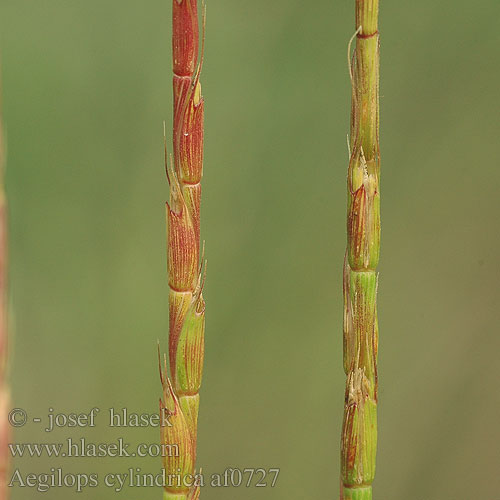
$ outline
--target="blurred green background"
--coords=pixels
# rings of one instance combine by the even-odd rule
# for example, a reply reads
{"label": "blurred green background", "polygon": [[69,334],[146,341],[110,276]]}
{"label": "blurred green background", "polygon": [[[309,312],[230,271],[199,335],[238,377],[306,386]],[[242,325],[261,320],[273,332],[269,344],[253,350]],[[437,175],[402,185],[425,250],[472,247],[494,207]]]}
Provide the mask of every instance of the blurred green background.
{"label": "blurred green background", "polygon": [[[350,92],[346,59],[347,43],[354,30],[353,1],[258,1],[209,0],[203,89],[206,101],[206,149],[202,227],[208,261],[206,358],[199,432],[199,462],[207,475],[231,467],[280,467],[276,488],[204,488],[203,500],[238,499],[338,498],[339,440],[343,404],[341,271],[345,242],[345,186]],[[94,442],[108,442],[120,437],[131,442],[157,442],[158,429],[108,429],[105,413],[110,407],[155,413],[160,392],[155,340],[167,341],[167,301],[164,204],[168,194],[162,159],[162,120],[171,121],[170,3],[164,0],[1,0],[0,15],[4,117],[8,146],[7,186],[10,206],[10,255],[13,338],[11,372],[14,404],[42,418],[50,407],[65,412],[103,408],[96,429],[44,431],[41,424],[29,424],[16,432],[16,442],[53,442],[83,436]],[[498,355],[499,349],[499,245],[498,60],[500,3],[490,0],[381,2],[381,141],[383,165],[383,234],[379,292],[380,340],[380,427],[375,498],[417,500],[500,499]],[[126,472],[129,467],[158,472],[159,459],[25,459],[14,462],[23,474],[62,467],[65,472]],[[70,488],[57,488],[44,495],[49,498],[113,498],[113,490],[102,486],[79,494]],[[122,498],[159,499],[162,493],[152,488],[125,488]],[[42,495],[29,488],[15,488],[13,500],[33,499]]]}

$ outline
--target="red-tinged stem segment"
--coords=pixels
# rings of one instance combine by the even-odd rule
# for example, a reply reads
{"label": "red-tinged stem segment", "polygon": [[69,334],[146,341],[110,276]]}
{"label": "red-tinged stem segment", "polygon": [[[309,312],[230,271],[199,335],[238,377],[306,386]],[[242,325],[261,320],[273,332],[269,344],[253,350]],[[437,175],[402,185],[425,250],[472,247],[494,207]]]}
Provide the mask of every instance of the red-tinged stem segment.
{"label": "red-tinged stem segment", "polygon": [[199,45],[198,0],[173,0],[173,96],[174,100],[173,121],[173,164],[167,171],[170,187],[170,200],[167,204],[167,233],[169,292],[169,377],[162,375],[162,381],[164,397],[160,405],[162,411],[171,415],[172,426],[164,428],[162,434],[162,443],[179,446],[179,457],[174,458],[168,457],[163,461],[167,476],[181,477],[181,483],[174,481],[165,487],[164,500],[196,500],[200,493],[199,487],[189,485],[195,472],[199,391],[201,385],[204,349],[205,305],[202,293],[204,278],[200,261],[200,219],[201,187],[203,164],[203,136],[204,102],[202,97],[200,79],[201,63],[198,59]]}
{"label": "red-tinged stem segment", "polygon": [[356,45],[350,66],[352,85],[351,140],[350,144],[351,152],[348,173],[347,249],[344,266],[344,369],[347,377],[344,416],[341,444],[341,500],[371,500],[375,470],[377,439],[377,369],[378,325],[376,303],[378,280],[376,271],[379,259],[380,245],[380,200],[379,105],[379,63],[378,0],[356,0]]}
{"label": "red-tinged stem segment", "polygon": [[7,304],[7,206],[4,188],[4,149],[3,134],[1,116],[0,117],[0,500],[7,500],[9,490],[7,477],[9,469],[9,460],[8,445],[10,434],[10,428],[8,420],[8,409],[10,402],[10,397],[7,379],[8,339]]}

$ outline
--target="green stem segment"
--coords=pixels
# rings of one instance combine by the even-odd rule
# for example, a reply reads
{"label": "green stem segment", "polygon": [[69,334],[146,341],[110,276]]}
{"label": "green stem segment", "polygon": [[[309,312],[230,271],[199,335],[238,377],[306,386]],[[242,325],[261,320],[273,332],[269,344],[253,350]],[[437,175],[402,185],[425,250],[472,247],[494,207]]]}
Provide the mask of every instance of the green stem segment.
{"label": "green stem segment", "polygon": [[188,500],[188,498],[187,494],[183,494],[169,493],[165,491],[164,494],[163,500]]}
{"label": "green stem segment", "polygon": [[378,0],[356,0],[356,44],[351,67],[352,89],[351,136],[351,153],[348,171],[347,251],[344,266],[344,369],[347,376],[344,417],[341,444],[341,500],[371,500],[375,469],[377,438],[377,366],[378,326],[376,304],[378,280],[376,269],[379,261],[380,243],[380,160],[378,131],[379,127],[379,65]]}

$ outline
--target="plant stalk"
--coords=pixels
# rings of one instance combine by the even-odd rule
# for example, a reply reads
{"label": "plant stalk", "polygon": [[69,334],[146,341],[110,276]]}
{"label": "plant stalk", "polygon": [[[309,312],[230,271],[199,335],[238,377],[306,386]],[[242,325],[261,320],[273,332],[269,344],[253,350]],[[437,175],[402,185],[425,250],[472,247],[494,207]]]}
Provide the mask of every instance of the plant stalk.
{"label": "plant stalk", "polygon": [[380,249],[380,194],[379,111],[379,41],[378,22],[379,0],[356,0],[356,43],[350,66],[352,93],[350,152],[347,185],[348,202],[347,219],[347,247],[344,265],[344,369],[347,376],[344,415],[341,442],[341,500],[371,500],[375,470],[377,439],[377,369],[378,325],[376,303],[378,283],[377,267]]}
{"label": "plant stalk", "polygon": [[173,164],[168,165],[168,159],[166,154],[167,177],[170,185],[170,200],[167,204],[167,234],[169,294],[169,371],[160,369],[164,400],[160,402],[160,411],[168,414],[172,426],[165,426],[162,430],[162,440],[163,444],[178,445],[179,451],[178,456],[163,458],[167,477],[180,475],[181,483],[165,486],[164,500],[193,500],[198,498],[200,492],[198,487],[187,484],[195,473],[199,392],[202,376],[204,349],[205,303],[202,294],[204,279],[202,268],[203,255],[200,256],[200,218],[201,184],[203,165],[203,133],[204,103],[201,92],[200,76],[202,57],[199,59],[199,29],[197,0],[172,0],[173,23],[172,38],[173,60]]}
{"label": "plant stalk", "polygon": [[0,108],[0,500],[6,500],[10,497],[8,483],[9,463],[10,465],[8,445],[10,438],[10,427],[8,419],[8,414],[10,403],[10,393],[8,381],[8,328],[7,307],[8,285],[8,266],[7,251],[8,245],[7,222],[7,203],[5,191],[5,153],[2,116]]}

